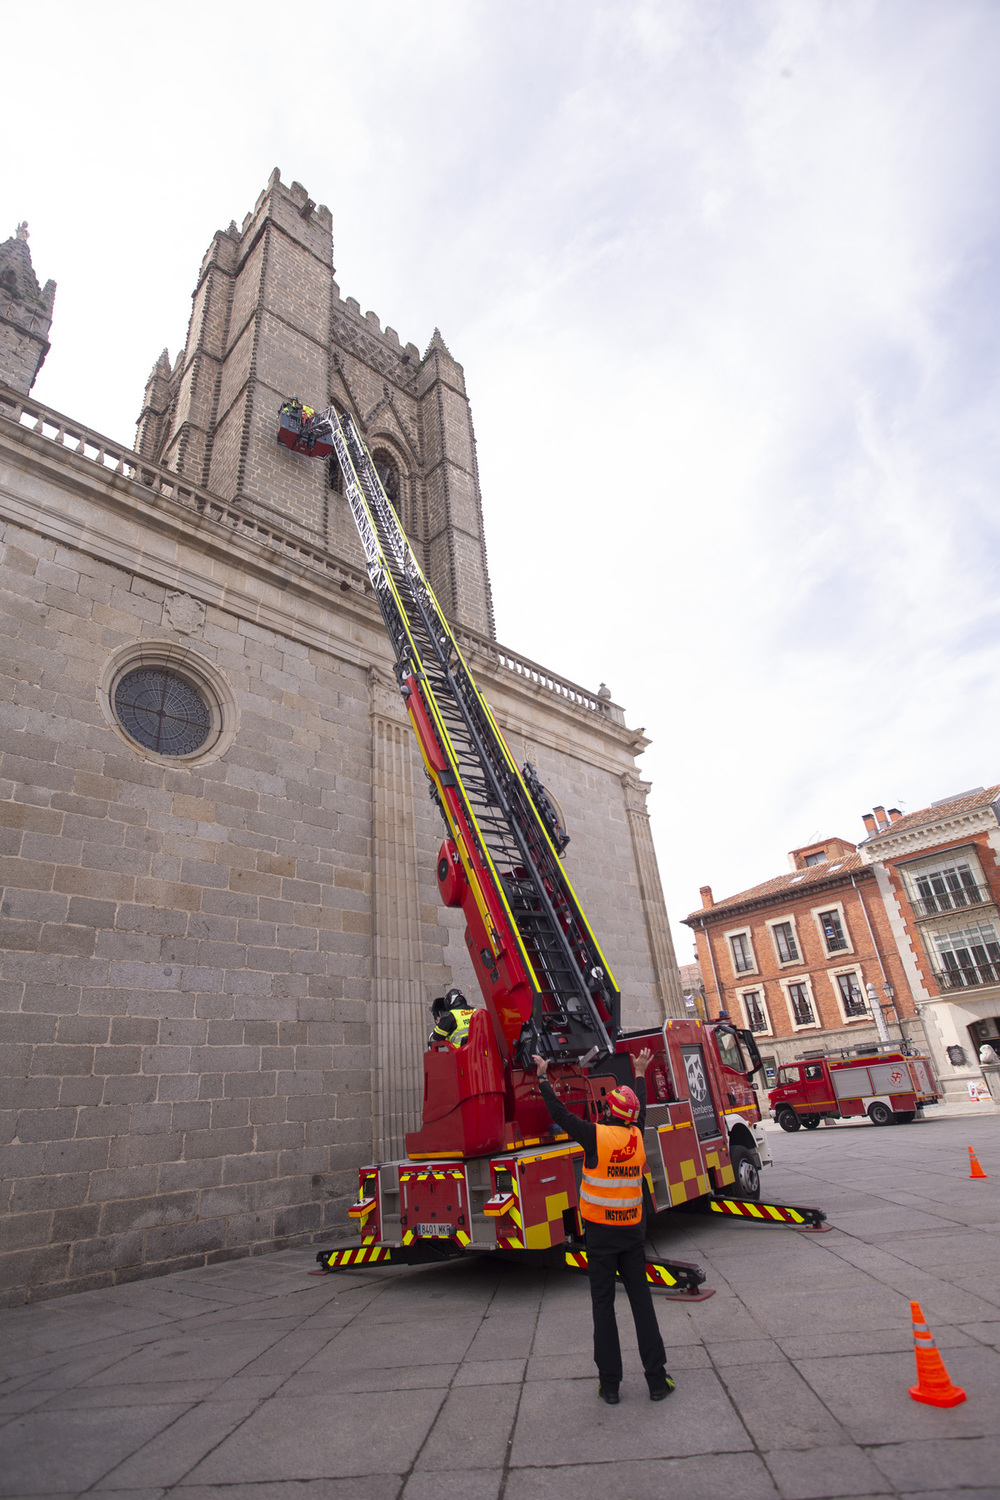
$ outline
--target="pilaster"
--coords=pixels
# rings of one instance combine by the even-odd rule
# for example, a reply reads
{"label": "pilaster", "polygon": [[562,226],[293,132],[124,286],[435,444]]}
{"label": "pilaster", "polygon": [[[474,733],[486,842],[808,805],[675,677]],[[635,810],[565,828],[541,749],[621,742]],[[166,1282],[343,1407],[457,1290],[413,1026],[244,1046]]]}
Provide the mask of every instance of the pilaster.
{"label": "pilaster", "polygon": [[654,976],[654,992],[662,1008],[662,1016],[682,1017],[687,1015],[682,996],[679,976],[652,837],[646,801],[650,785],[628,770],[620,777],[639,886],[641,906]]}
{"label": "pilaster", "polygon": [[414,749],[412,732],[395,683],[371,667],[369,674],[372,750],[374,975],[374,1148],[379,1161],[404,1154],[404,1133],[419,1126],[422,1108],[422,1058],[428,1021],[427,999],[421,979],[423,963],[419,893],[419,871],[414,810],[413,763]]}

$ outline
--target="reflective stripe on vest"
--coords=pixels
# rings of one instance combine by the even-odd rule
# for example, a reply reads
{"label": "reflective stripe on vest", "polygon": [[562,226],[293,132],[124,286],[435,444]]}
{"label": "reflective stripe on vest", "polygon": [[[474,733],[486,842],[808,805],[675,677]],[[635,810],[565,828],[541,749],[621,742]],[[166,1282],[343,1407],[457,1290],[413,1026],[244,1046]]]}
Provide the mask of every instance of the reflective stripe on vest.
{"label": "reflective stripe on vest", "polygon": [[643,1207],[642,1180],[646,1159],[641,1133],[637,1127],[597,1125],[596,1129],[598,1162],[595,1168],[584,1167],[580,1197],[582,1217],[590,1222],[609,1225],[636,1225],[641,1221]]}
{"label": "reflective stripe on vest", "polygon": [[449,1012],[455,1018],[456,1024],[454,1029],[449,1034],[440,1033],[435,1025],[434,1034],[437,1039],[445,1041],[456,1048],[464,1044],[468,1037],[471,1018],[477,1013],[473,1007],[466,1009],[454,1009]]}

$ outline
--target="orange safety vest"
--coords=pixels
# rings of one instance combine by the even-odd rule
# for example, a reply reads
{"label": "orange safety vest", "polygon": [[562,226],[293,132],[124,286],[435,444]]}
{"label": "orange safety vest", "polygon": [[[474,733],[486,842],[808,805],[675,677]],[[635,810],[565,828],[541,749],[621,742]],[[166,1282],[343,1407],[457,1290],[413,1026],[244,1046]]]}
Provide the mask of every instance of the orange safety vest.
{"label": "orange safety vest", "polygon": [[635,1227],[640,1223],[643,1210],[642,1184],[646,1158],[641,1131],[636,1127],[596,1125],[598,1163],[594,1168],[584,1166],[580,1198],[582,1217],[589,1222],[611,1226]]}

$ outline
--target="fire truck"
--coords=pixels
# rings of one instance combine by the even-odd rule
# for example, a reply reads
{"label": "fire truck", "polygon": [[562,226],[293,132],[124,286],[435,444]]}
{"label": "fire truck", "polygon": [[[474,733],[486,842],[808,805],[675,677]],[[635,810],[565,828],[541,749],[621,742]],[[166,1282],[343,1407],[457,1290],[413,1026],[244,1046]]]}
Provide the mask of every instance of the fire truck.
{"label": "fire truck", "polygon": [[[423,1123],[405,1137],[406,1158],[360,1168],[358,1199],[349,1209],[359,1242],[319,1252],[323,1270],[391,1263],[419,1264],[487,1250],[557,1258],[574,1268],[586,1265],[578,1201],[583,1149],[552,1126],[540,1092],[532,1054],[549,1059],[549,1081],[570,1113],[598,1120],[606,1092],[635,1080],[634,1057],[648,1046],[647,1181],[651,1208],[717,1213],[808,1230],[821,1229],[825,1215],[817,1209],[758,1204],[761,1167],[769,1158],[751,1079],[761,1063],[752,1035],[729,1024],[670,1018],[660,1030],[623,1031],[619,990],[560,859],[568,839],[533,767],[519,769],[420,568],[353,420],[332,408],[319,414],[290,398],[279,409],[277,441],[305,457],[335,456],[365,553],[369,578],[393,648],[396,676],[445,832],[435,864],[440,898],[465,916],[465,939],[485,1004],[474,1011],[464,1044],[431,1043],[424,1054]],[[682,1262],[649,1261],[647,1279],[670,1295],[702,1297],[703,1272]]]}
{"label": "fire truck", "polygon": [[768,1093],[771,1115],[786,1132],[817,1128],[823,1119],[837,1119],[867,1116],[877,1126],[912,1122],[924,1106],[939,1103],[938,1088],[927,1057],[906,1055],[898,1051],[874,1051],[870,1054],[838,1059],[806,1058],[779,1068],[778,1087]]}

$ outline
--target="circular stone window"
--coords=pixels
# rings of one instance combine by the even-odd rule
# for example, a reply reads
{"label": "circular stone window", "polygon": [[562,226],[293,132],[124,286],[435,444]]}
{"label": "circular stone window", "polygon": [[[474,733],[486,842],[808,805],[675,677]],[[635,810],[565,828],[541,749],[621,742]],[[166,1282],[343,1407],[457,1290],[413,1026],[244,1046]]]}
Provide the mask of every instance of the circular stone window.
{"label": "circular stone window", "polygon": [[237,701],[228,683],[216,667],[189,648],[170,642],[152,641],[120,649],[105,664],[100,683],[100,702],[109,722],[132,748],[166,764],[201,762],[218,759],[233,742],[238,725]]}
{"label": "circular stone window", "polygon": [[185,756],[194,754],[204,746],[211,730],[211,710],[194,685],[168,669],[140,667],[126,673],[118,682],[114,696],[115,715],[126,733],[145,748],[164,755]]}

